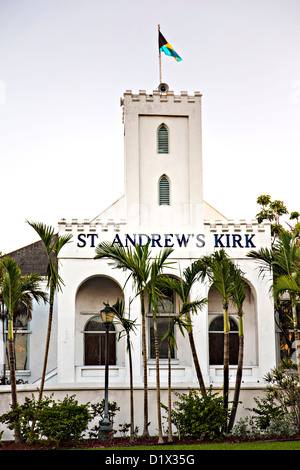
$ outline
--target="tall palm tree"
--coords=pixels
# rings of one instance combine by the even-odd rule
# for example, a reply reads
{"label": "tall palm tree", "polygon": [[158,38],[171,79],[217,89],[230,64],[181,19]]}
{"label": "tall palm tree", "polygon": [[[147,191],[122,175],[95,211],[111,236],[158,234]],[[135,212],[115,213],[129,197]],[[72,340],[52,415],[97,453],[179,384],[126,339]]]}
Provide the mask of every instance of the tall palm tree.
{"label": "tall palm tree", "polygon": [[149,425],[148,418],[148,387],[147,364],[147,348],[146,339],[145,310],[146,287],[150,274],[150,257],[149,242],[145,245],[139,246],[137,243],[132,249],[131,247],[125,248],[117,245],[113,245],[109,242],[101,242],[96,248],[96,255],[94,259],[108,258],[114,262],[114,267],[128,271],[130,272],[125,284],[132,277],[136,292],[140,299],[142,323],[142,341],[143,359],[144,381],[144,422],[143,435],[148,437],[149,433],[148,427]]}
{"label": "tall palm tree", "polygon": [[[21,304],[25,304],[29,317],[31,316],[33,300],[40,302],[40,300],[46,301],[47,299],[45,292],[41,291],[39,285],[42,279],[39,275],[34,274],[22,276],[21,271],[16,262],[11,257],[6,257],[1,262],[2,267],[1,290],[0,294],[1,299],[7,310],[8,332],[7,338],[8,342],[10,377],[12,396],[12,408],[16,407],[18,403],[16,382],[15,365],[14,334],[14,318],[18,315]],[[21,438],[20,433],[19,424],[16,420],[15,427],[15,441],[20,442]]]}
{"label": "tall palm tree", "polygon": [[205,272],[211,282],[222,297],[224,329],[224,347],[223,370],[223,394],[224,408],[228,414],[229,373],[229,335],[230,331],[229,312],[228,308],[230,299],[234,288],[234,278],[232,275],[233,262],[229,258],[224,249],[215,252],[208,257],[203,257],[201,261],[207,268]]}
{"label": "tall palm tree", "polygon": [[[43,393],[46,374],[49,350],[53,317],[54,298],[57,291],[61,290],[64,283],[59,273],[58,269],[59,255],[62,248],[71,241],[72,234],[62,235],[57,235],[53,227],[44,224],[39,222],[34,222],[26,221],[38,234],[43,244],[46,251],[48,262],[46,274],[47,280],[47,287],[49,290],[49,309],[48,324],[45,350],[44,361],[38,400],[37,405],[37,409],[39,409]],[[32,433],[35,426],[35,420],[33,420],[32,427]]]}
{"label": "tall palm tree", "polygon": [[160,251],[159,255],[155,257],[151,264],[150,276],[149,281],[147,284],[147,290],[149,302],[149,310],[152,311],[153,317],[153,324],[154,338],[155,350],[156,372],[156,385],[157,407],[158,431],[158,444],[163,443],[161,413],[160,384],[159,352],[158,333],[158,319],[157,315],[158,311],[158,303],[161,299],[163,295],[159,288],[159,275],[162,274],[163,270],[168,264],[167,259],[174,249],[170,248],[166,248]]}
{"label": "tall palm tree", "polygon": [[125,316],[124,308],[124,304],[122,300],[117,299],[117,301],[111,308],[113,311],[117,320],[123,328],[119,335],[119,340],[125,331],[126,338],[127,348],[129,359],[130,385],[130,442],[134,441],[135,432],[134,419],[134,408],[133,385],[133,373],[132,356],[132,352],[130,334],[135,330],[136,326],[135,324],[136,320],[132,320],[128,317]]}
{"label": "tall palm tree", "polygon": [[167,338],[168,344],[168,442],[171,443],[173,442],[172,428],[171,413],[172,408],[171,391],[171,386],[172,382],[171,375],[172,371],[171,364],[171,356],[173,350],[177,349],[177,345],[174,328],[176,324],[177,324],[183,336],[184,336],[184,328],[188,328],[180,314],[177,316],[173,316],[169,315],[168,329],[165,334],[161,339],[162,342]]}
{"label": "tall palm tree", "polygon": [[261,249],[257,251],[250,251],[247,256],[258,261],[260,265],[260,275],[263,276],[267,272],[272,275],[272,283],[270,287],[273,294],[275,305],[280,304],[283,292],[288,292],[290,297],[293,321],[294,337],[296,344],[296,360],[299,380],[300,382],[300,350],[298,326],[297,312],[296,308],[299,298],[297,290],[300,283],[298,275],[300,267],[299,230],[292,233],[283,230],[279,235],[271,250],[267,249]]}
{"label": "tall palm tree", "polygon": [[232,274],[234,278],[234,287],[231,293],[233,302],[237,308],[239,323],[239,336],[238,359],[238,363],[237,368],[235,388],[232,408],[231,410],[229,423],[228,428],[229,433],[233,426],[235,420],[239,399],[242,376],[244,353],[244,336],[243,313],[243,304],[245,300],[246,294],[245,292],[246,284],[242,276],[243,274],[239,268],[233,265],[232,270]]}
{"label": "tall palm tree", "polygon": [[199,299],[192,302],[189,301],[190,292],[193,285],[198,280],[200,276],[203,276],[203,270],[204,268],[197,260],[191,264],[191,266],[184,269],[182,276],[178,279],[170,276],[162,276],[159,282],[160,282],[161,288],[169,288],[180,298],[181,302],[179,309],[179,317],[185,316],[185,322],[183,324],[188,334],[189,341],[195,368],[201,392],[205,395],[206,389],[197,353],[194,338],[191,317],[191,313],[196,313],[207,303],[207,299]]}

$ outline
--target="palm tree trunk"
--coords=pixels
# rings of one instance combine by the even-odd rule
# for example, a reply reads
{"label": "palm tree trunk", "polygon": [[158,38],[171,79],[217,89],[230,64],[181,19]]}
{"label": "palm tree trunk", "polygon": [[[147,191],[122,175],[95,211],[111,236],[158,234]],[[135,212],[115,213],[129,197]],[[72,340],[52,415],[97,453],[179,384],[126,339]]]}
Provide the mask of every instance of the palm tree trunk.
{"label": "palm tree trunk", "polygon": [[129,361],[130,381],[130,428],[131,426],[130,433],[130,442],[134,442],[134,430],[135,432],[134,425],[134,408],[133,387],[133,377],[132,362],[132,358],[130,340],[129,334],[127,334],[127,344],[129,357]]}
{"label": "palm tree trunk", "polygon": [[293,300],[292,307],[293,320],[294,336],[296,348],[296,360],[298,376],[299,384],[300,382],[300,347],[299,340],[298,323],[297,316],[296,305],[294,301]]}
{"label": "palm tree trunk", "polygon": [[142,325],[142,343],[143,357],[144,379],[144,423],[143,436],[147,437],[149,436],[148,423],[148,390],[147,367],[147,359],[146,336],[145,313],[144,295],[141,292],[140,297],[141,303]]}
{"label": "palm tree trunk", "polygon": [[48,325],[46,341],[45,352],[44,360],[43,369],[40,388],[38,405],[39,405],[41,401],[44,388],[45,379],[47,367],[50,344],[51,334],[53,316],[54,298],[54,285],[51,281],[50,288],[49,309]]}
{"label": "palm tree trunk", "polygon": [[154,315],[153,319],[154,329],[155,354],[156,364],[156,387],[157,403],[157,407],[158,429],[158,443],[160,444],[164,442],[163,439],[162,432],[161,413],[161,409],[160,388],[160,380],[159,359],[159,350],[158,339],[157,324],[157,320]]}
{"label": "palm tree trunk", "polygon": [[[13,319],[8,319],[8,344],[9,356],[10,378],[11,385],[12,403],[12,409],[16,408],[18,404],[17,395],[16,377],[15,368],[15,359],[14,344],[13,323]],[[18,419],[16,419],[15,424],[15,442],[21,442],[20,428]]]}
{"label": "palm tree trunk", "polygon": [[2,384],[5,385],[6,375],[6,350],[5,331],[5,318],[3,314],[3,303],[1,306],[2,328],[2,332],[3,348],[3,362],[4,360],[3,367],[3,371]]}
{"label": "palm tree trunk", "polygon": [[171,443],[173,442],[172,430],[171,413],[171,409],[172,405],[171,400],[171,353],[170,338],[168,338],[168,442]]}
{"label": "palm tree trunk", "polygon": [[38,400],[37,405],[35,416],[32,422],[31,429],[31,438],[33,434],[37,418],[41,403],[44,389],[45,378],[46,374],[49,350],[50,344],[52,324],[53,317],[54,297],[54,285],[51,281],[50,287],[49,306],[48,324],[45,350],[44,361],[42,374]]}
{"label": "palm tree trunk", "polygon": [[226,415],[228,415],[228,404],[229,382],[229,337],[230,327],[228,310],[227,306],[225,306],[223,311],[224,315],[224,356],[223,360],[224,364],[223,377],[223,397],[224,407],[226,411]]}
{"label": "palm tree trunk", "polygon": [[193,333],[191,321],[190,316],[190,314],[186,314],[190,327],[188,334],[191,350],[194,364],[199,384],[202,394],[206,394],[206,390],[205,385],[202,374],[196,350]]}
{"label": "palm tree trunk", "polygon": [[228,429],[228,433],[232,430],[234,423],[236,415],[239,399],[240,390],[242,377],[243,362],[244,354],[244,340],[243,323],[243,319],[241,314],[239,317],[239,343],[238,362],[236,380],[233,402]]}

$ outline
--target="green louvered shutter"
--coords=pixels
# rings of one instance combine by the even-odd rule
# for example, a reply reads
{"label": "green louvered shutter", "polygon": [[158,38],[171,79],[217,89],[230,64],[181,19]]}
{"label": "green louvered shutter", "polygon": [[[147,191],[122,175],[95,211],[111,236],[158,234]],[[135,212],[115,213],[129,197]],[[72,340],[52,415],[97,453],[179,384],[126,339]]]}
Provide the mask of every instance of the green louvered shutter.
{"label": "green louvered shutter", "polygon": [[165,175],[161,177],[159,181],[159,205],[170,205],[170,186],[168,178]]}
{"label": "green louvered shutter", "polygon": [[158,153],[161,154],[168,154],[169,152],[169,140],[168,131],[167,127],[163,124],[159,127],[158,132]]}

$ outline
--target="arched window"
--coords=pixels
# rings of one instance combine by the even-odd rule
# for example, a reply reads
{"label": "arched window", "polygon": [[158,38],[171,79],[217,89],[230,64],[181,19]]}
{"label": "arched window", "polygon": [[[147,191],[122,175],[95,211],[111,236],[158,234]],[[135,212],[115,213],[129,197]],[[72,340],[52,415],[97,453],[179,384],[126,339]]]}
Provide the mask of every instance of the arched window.
{"label": "arched window", "polygon": [[[100,315],[91,318],[87,323],[85,327],[84,333],[85,347],[85,365],[105,365],[105,340],[106,332],[105,327],[100,316]],[[116,365],[116,334],[114,325],[112,324],[109,330],[109,365]]]}
{"label": "arched window", "polygon": [[[224,323],[223,316],[221,315],[214,318],[210,324],[209,329],[209,361],[210,365],[223,365],[224,349]],[[237,365],[238,361],[238,344],[239,340],[238,335],[238,326],[236,322],[233,318],[228,319],[230,323],[229,344],[229,365]]]}
{"label": "arched window", "polygon": [[169,139],[168,130],[165,124],[160,124],[162,125],[158,128],[157,141],[158,153],[161,154],[168,154],[169,152]]}
{"label": "arched window", "polygon": [[159,201],[159,205],[170,205],[170,185],[169,180],[166,175],[163,175],[159,180],[159,189],[158,187],[159,192],[158,196]]}

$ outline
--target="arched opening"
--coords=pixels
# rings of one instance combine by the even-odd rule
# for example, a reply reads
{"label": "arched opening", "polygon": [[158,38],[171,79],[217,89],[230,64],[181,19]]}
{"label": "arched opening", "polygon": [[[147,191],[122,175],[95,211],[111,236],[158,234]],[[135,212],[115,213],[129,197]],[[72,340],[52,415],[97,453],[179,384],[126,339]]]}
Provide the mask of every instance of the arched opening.
{"label": "arched opening", "polygon": [[[254,289],[247,283],[245,292],[246,296],[243,305],[244,342],[244,366],[258,366],[258,345],[257,318],[256,299]],[[220,365],[220,358],[223,353],[223,348],[221,343],[221,337],[223,334],[223,310],[222,299],[216,288],[212,285],[208,293],[208,306],[209,362],[211,366],[216,365]],[[229,304],[230,328],[230,365],[237,364],[238,320],[238,315],[237,310],[231,302]]]}
{"label": "arched opening", "polygon": [[[100,311],[104,308],[104,304],[107,303],[114,305],[118,298],[124,301],[123,291],[117,282],[110,278],[105,276],[94,276],[84,281],[78,289],[75,302],[76,308],[76,365],[81,366],[101,366],[105,364],[105,328],[100,315]],[[121,354],[118,354],[119,343],[115,340],[118,329],[118,325],[111,325],[109,333],[109,364],[117,364]]]}
{"label": "arched opening", "polygon": [[158,201],[159,205],[170,205],[170,183],[168,178],[166,175],[162,175],[159,180],[158,187]]}
{"label": "arched opening", "polygon": [[168,129],[165,124],[161,124],[158,129],[157,134],[157,148],[158,154],[168,154],[169,152],[169,134]]}

